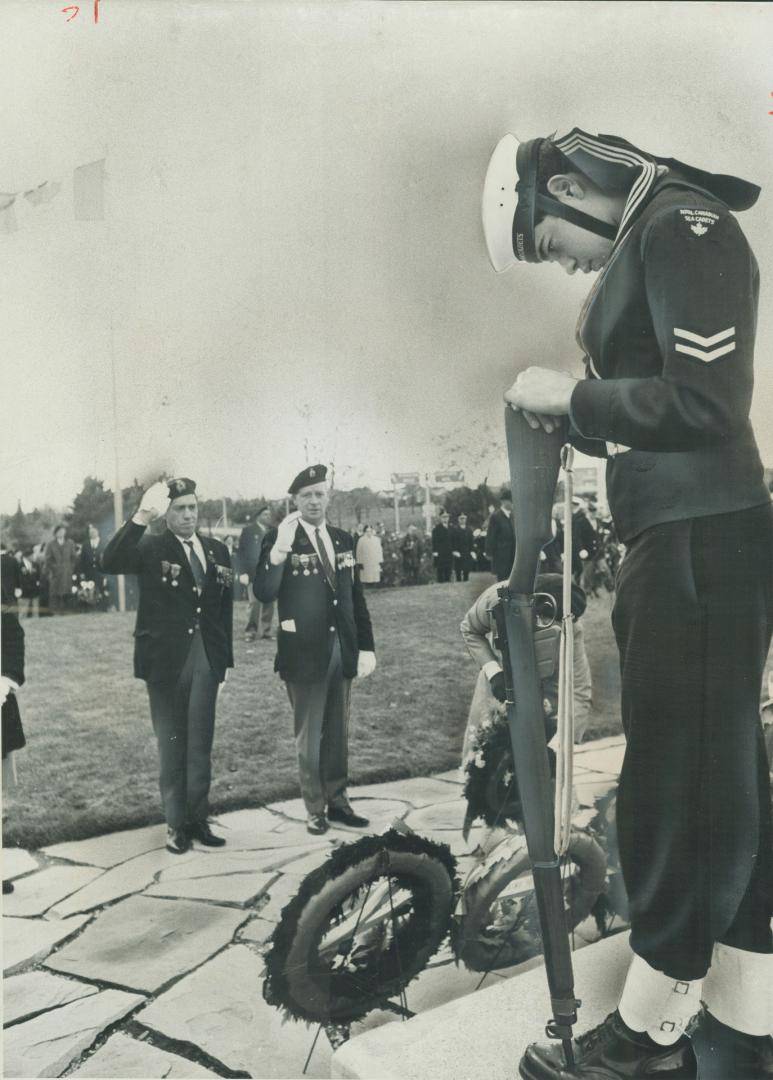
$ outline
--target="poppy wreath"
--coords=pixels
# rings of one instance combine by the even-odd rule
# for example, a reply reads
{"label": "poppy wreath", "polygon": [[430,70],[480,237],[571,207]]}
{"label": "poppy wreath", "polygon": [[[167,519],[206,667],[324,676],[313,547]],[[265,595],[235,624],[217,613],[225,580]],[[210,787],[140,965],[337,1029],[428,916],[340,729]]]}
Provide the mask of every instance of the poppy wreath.
{"label": "poppy wreath", "polygon": [[455,860],[448,847],[394,827],[381,836],[365,836],[357,841],[336,847],[324,863],[309,873],[284,909],[269,942],[263,991],[264,1000],[283,1011],[285,1017],[309,1022],[343,1024],[359,1019],[400,993],[423,968],[449,932],[458,884]]}
{"label": "poppy wreath", "polygon": [[[508,718],[506,714],[495,713],[480,725],[473,738],[465,767],[465,781],[464,792],[468,805],[464,830],[467,835],[472,822],[480,818],[490,827],[502,826],[507,820],[522,824],[522,810],[519,790],[514,770],[512,748]],[[551,777],[555,778],[556,762],[554,750],[547,748]]]}

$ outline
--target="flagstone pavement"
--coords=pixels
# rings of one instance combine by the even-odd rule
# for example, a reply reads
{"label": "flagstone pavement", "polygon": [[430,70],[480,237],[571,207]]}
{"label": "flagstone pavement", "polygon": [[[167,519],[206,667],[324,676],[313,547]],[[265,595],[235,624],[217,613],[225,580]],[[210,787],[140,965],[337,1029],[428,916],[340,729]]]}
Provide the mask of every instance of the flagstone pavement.
{"label": "flagstone pavement", "polygon": [[[14,880],[15,892],[3,898],[4,1039],[3,1065],[5,1077],[209,1077],[300,1078],[315,1035],[315,1028],[284,1019],[262,999],[263,951],[282,910],[306,874],[324,859],[334,845],[356,839],[361,832],[335,827],[318,839],[307,834],[300,798],[222,815],[214,823],[227,842],[225,849],[195,849],[180,857],[165,851],[165,828],[159,825],[30,851],[3,850],[3,878]],[[449,844],[464,877],[481,832],[473,829],[467,844],[460,835],[465,808],[459,771],[350,789],[355,808],[370,818],[372,830],[380,833],[399,817],[420,834]],[[456,966],[446,945],[407,989],[408,1007],[417,1013],[478,990],[482,975]],[[586,808],[616,779],[624,749],[621,736],[579,746],[575,761],[577,800]],[[328,1078],[333,1050],[324,1033],[317,1040],[305,1076]],[[382,1024],[401,1021],[394,1013],[379,1010],[352,1027],[352,1035]],[[512,970],[487,975],[484,986],[516,974]],[[594,932],[585,924],[583,941],[594,941]]]}

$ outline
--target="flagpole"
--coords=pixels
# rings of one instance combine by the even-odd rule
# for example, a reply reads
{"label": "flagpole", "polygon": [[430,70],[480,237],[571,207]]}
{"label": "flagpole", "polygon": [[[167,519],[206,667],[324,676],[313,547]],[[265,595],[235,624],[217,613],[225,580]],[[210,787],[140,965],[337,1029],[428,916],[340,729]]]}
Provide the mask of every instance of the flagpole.
{"label": "flagpole", "polygon": [[[110,321],[110,358],[112,393],[113,428],[114,464],[114,488],[113,497],[115,524],[116,530],[123,524],[123,499],[120,478],[118,443],[118,433],[117,390],[114,343],[113,318],[111,314]],[[118,601],[119,612],[126,612],[126,595],[124,575],[117,575]]]}

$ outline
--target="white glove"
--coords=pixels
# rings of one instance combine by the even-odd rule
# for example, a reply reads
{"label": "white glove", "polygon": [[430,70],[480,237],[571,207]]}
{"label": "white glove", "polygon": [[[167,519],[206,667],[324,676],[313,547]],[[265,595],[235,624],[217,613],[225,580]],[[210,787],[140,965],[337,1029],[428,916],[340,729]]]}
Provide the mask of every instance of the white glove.
{"label": "white glove", "polygon": [[250,581],[249,574],[244,573],[239,576],[239,580],[241,584],[245,586],[249,585]]}
{"label": "white glove", "polygon": [[137,513],[148,516],[151,521],[156,520],[165,512],[169,502],[169,493],[168,486],[164,481],[159,481],[147,489],[142,497]]}
{"label": "white glove", "polygon": [[279,552],[286,555],[290,552],[295,536],[297,528],[297,524],[301,517],[300,511],[294,511],[286,516],[278,527],[276,540],[274,546]]}
{"label": "white glove", "polygon": [[0,676],[0,704],[4,703],[10,693],[15,691],[18,687],[16,683],[6,676]]}
{"label": "white glove", "polygon": [[374,652],[360,651],[358,658],[357,678],[365,678],[372,674],[376,667],[376,658]]}

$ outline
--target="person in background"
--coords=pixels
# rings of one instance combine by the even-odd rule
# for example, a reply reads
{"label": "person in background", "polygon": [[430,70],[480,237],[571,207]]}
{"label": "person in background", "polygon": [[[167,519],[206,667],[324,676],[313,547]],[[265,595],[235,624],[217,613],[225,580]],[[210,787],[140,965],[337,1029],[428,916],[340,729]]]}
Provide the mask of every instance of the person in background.
{"label": "person in background", "polygon": [[45,559],[45,543],[40,542],[34,545],[30,559],[37,568],[40,585],[38,611],[40,617],[47,617],[52,614],[50,606],[50,590]]}
{"label": "person in background", "polygon": [[77,561],[77,554],[74,542],[68,538],[65,524],[59,524],[54,530],[53,537],[46,546],[44,555],[46,576],[48,582],[50,608],[53,613],[64,614],[74,611],[74,598],[77,591],[75,569]]}
{"label": "person in background", "polygon": [[432,531],[432,538],[433,560],[436,573],[436,579],[438,583],[450,582],[453,563],[453,545],[451,531],[449,527],[449,515],[447,510],[441,509],[438,520]]}
{"label": "person in background", "polygon": [[423,541],[415,525],[409,525],[400,545],[403,569],[406,584],[413,585],[417,584],[423,555]]}
{"label": "person in background", "polygon": [[288,490],[299,507],[266,535],[254,580],[254,593],[263,603],[278,600],[279,628],[275,669],[285,684],[294,715],[294,727],[301,792],[307,812],[307,832],[322,835],[332,822],[358,828],[368,826],[368,820],[354,811],[347,796],[350,695],[352,678],[370,676],[376,665],[372,627],[355,560],[352,535],[325,522],[328,497],[325,465],[309,466],[295,477]]}
{"label": "person in background", "polygon": [[98,528],[91,523],[88,527],[88,539],[83,545],[78,555],[76,566],[76,575],[78,582],[78,593],[82,610],[91,611],[106,611],[108,600],[105,575],[102,570],[102,556],[104,548]]}
{"label": "person in background", "polygon": [[241,582],[251,590],[252,600],[244,633],[245,642],[252,643],[258,638],[272,640],[271,630],[275,607],[274,602],[261,603],[255,596],[252,584],[260,555],[263,541],[271,526],[271,509],[265,505],[256,512],[254,524],[245,526],[240,535],[237,549]]}
{"label": "person in background", "polygon": [[[135,631],[134,674],[146,682],[152,723],[158,746],[161,796],[167,827],[167,850],[177,855],[188,851],[194,839],[207,847],[221,847],[226,841],[213,833],[207,820],[216,707],[219,689],[233,663],[232,635],[233,573],[227,548],[219,541],[197,533],[198,505],[195,482],[186,477],[153,484],[144,494],[136,512],[113,536],[103,552],[103,569],[109,573],[138,575],[139,601]],[[164,516],[166,529],[155,535],[147,533],[148,524]]]}
{"label": "person in background", "polygon": [[474,549],[474,536],[473,531],[467,524],[467,516],[463,513],[459,513],[456,525],[452,527],[451,534],[454,562],[455,581],[467,581],[476,557]]}
{"label": "person in background", "polygon": [[491,566],[492,571],[498,581],[503,581],[509,578],[513,564],[515,552],[515,539],[511,517],[512,509],[512,499],[509,492],[504,492],[500,500],[500,507],[491,514],[488,525],[485,550]]}
{"label": "person in background", "polygon": [[[7,551],[3,551],[0,560],[1,595],[0,600],[0,700],[2,704],[2,768],[3,824],[16,781],[15,753],[26,745],[16,693],[25,681],[25,636],[18,617],[18,596],[21,592],[21,575],[15,559]],[[12,881],[3,879],[3,894],[11,893],[14,888]]]}
{"label": "person in background", "polygon": [[369,524],[365,526],[363,535],[358,539],[355,552],[355,559],[360,571],[360,579],[363,585],[379,585],[381,578],[382,566],[384,559],[381,539],[375,533],[373,526]]}
{"label": "person in background", "polygon": [[22,596],[20,602],[20,609],[24,610],[27,618],[39,614],[40,586],[40,572],[39,565],[33,561],[32,556],[33,548],[26,548],[23,552],[20,548],[16,553],[16,557],[20,572]]}

